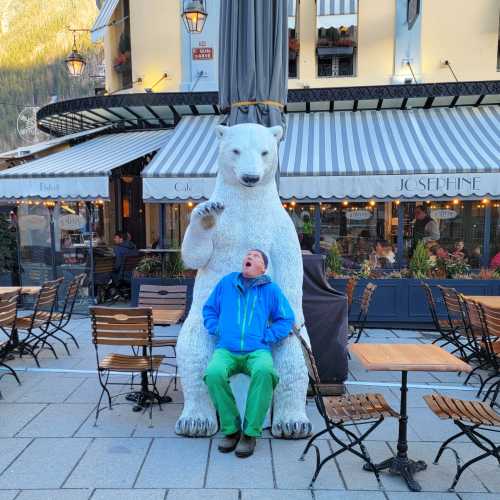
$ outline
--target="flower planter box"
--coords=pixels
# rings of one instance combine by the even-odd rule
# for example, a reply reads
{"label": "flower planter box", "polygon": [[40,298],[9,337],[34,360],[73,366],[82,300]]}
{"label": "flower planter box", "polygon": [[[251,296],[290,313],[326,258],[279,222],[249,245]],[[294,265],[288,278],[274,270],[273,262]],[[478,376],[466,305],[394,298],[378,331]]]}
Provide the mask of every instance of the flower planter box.
{"label": "flower planter box", "polygon": [[12,278],[12,274],[10,272],[6,272],[4,273],[0,273],[0,286],[12,286],[13,282]]}
{"label": "flower planter box", "polygon": [[[369,326],[376,328],[429,329],[433,329],[432,321],[424,292],[421,285],[421,280],[405,278],[401,279],[360,279],[354,295],[359,296],[367,282],[374,282],[377,286],[370,309],[368,320]],[[481,280],[429,279],[424,281],[432,287],[439,285],[452,287],[467,295],[500,295],[500,280]],[[445,319],[446,313],[439,291],[433,288],[439,314]],[[332,287],[340,291],[344,291],[348,280],[331,278],[329,280]],[[357,314],[359,310],[355,304],[351,312],[353,319]]]}

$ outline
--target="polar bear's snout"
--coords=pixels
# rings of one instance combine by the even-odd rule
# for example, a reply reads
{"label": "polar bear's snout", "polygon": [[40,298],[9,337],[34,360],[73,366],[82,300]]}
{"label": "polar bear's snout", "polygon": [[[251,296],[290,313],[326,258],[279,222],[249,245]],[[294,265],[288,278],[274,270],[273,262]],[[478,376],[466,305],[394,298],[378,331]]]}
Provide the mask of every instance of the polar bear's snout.
{"label": "polar bear's snout", "polygon": [[251,175],[245,174],[241,176],[241,178],[242,182],[247,186],[252,186],[258,183],[260,179],[260,176],[258,175]]}

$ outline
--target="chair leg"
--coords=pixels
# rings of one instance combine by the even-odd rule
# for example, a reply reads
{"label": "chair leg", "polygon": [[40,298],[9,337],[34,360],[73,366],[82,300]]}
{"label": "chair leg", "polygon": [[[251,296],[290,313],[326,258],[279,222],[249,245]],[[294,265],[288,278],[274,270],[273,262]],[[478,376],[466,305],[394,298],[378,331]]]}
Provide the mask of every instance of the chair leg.
{"label": "chair leg", "polygon": [[67,336],[69,336],[74,343],[75,345],[78,349],[80,348],[79,344],[76,339],[74,335],[69,332],[65,329],[61,327],[60,330],[60,331],[64,332]]}
{"label": "chair leg", "polygon": [[472,459],[467,462],[462,466],[457,468],[457,472],[451,486],[450,485],[449,491],[452,492],[454,491],[455,487],[459,480],[463,472],[469,467],[475,463],[489,456],[491,456],[492,452],[486,452]]}
{"label": "chair leg", "polygon": [[433,463],[437,465],[441,456],[448,444],[457,438],[465,434],[465,433],[466,432],[462,431],[452,436],[442,443],[441,447],[440,447],[436,456]]}
{"label": "chair leg", "polygon": [[325,429],[313,435],[309,440],[299,459],[301,461],[303,461],[309,450],[314,441],[320,436],[328,432],[328,428],[325,428]]}
{"label": "chair leg", "polygon": [[13,368],[1,361],[0,360],[0,365],[8,370],[8,372],[0,376],[0,379],[3,375],[7,375],[9,374],[15,377],[15,378],[19,385],[21,385],[20,379],[19,378],[17,374]]}

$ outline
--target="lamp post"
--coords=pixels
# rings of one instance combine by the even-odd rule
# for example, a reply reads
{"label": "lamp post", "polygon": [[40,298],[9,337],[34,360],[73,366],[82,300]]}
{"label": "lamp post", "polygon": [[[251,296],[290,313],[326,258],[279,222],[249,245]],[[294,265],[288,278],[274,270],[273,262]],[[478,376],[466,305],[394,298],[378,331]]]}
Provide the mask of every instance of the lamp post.
{"label": "lamp post", "polygon": [[76,42],[76,30],[71,30],[73,33],[73,38],[74,38],[72,51],[65,60],[66,67],[68,72],[70,76],[75,77],[81,77],[85,69],[87,63],[84,57],[78,52]]}
{"label": "lamp post", "polygon": [[204,5],[203,0],[190,0],[184,7],[182,15],[188,33],[201,33],[203,29],[207,16],[208,15]]}

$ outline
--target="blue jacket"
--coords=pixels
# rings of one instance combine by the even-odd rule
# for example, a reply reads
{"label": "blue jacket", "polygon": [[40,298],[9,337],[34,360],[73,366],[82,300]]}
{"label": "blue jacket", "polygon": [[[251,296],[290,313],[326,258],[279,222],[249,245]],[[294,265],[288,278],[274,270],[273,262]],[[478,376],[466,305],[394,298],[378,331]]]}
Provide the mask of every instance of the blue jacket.
{"label": "blue jacket", "polygon": [[235,353],[246,353],[261,349],[270,350],[270,346],[287,337],[292,330],[294,322],[294,315],[287,300],[278,286],[272,282],[267,275],[263,275],[255,280],[246,290],[239,273],[234,272],[221,279],[212,292],[203,309],[204,324],[209,334],[217,337],[216,348],[224,348]]}

